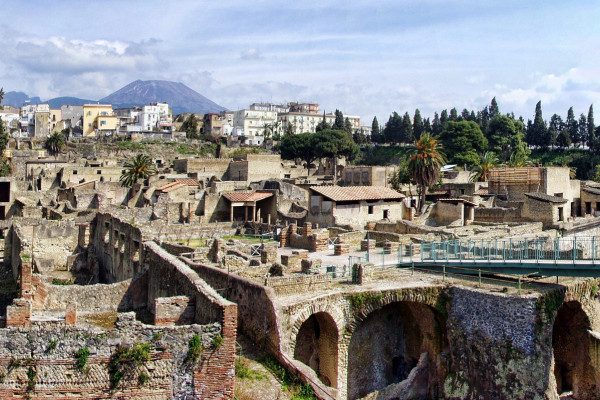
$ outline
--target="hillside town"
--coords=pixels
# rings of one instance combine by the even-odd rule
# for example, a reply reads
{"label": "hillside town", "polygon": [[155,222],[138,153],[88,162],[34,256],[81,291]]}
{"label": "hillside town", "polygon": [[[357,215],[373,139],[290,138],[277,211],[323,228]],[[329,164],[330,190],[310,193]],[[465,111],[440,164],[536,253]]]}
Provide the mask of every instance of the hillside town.
{"label": "hillside town", "polygon": [[[0,392],[1,398],[280,399],[462,399],[469,398],[594,399],[600,396],[598,278],[597,260],[600,256],[600,182],[578,178],[568,166],[512,162],[515,154],[531,154],[517,132],[505,163],[480,153],[476,165],[448,163],[459,156],[443,138],[478,126],[476,122],[456,118],[445,121],[439,137],[423,129],[410,143],[377,141],[392,130],[393,118],[382,128],[361,125],[359,117],[323,112],[317,103],[253,104],[242,110],[174,115],[168,102],[150,102],[146,105],[116,108],[109,104],[66,105],[52,110],[47,103],[0,109],[3,166],[0,171],[0,229],[4,251],[0,300]],[[491,126],[509,117],[489,116]],[[413,133],[419,118],[408,118]],[[368,161],[383,153],[384,163]]]}

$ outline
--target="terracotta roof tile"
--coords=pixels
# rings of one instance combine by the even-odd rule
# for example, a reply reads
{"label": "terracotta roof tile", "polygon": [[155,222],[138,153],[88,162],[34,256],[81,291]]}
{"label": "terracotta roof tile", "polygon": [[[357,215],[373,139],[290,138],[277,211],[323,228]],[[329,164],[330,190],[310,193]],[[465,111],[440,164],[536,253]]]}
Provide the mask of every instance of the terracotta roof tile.
{"label": "terracotta roof tile", "polygon": [[477,206],[477,204],[468,200],[460,198],[446,198],[444,199],[439,199],[438,201],[444,202],[455,203],[463,203],[472,206]]}
{"label": "terracotta roof tile", "polygon": [[600,195],[600,188],[598,187],[594,187],[587,186],[582,188],[582,190],[586,192],[591,194]]}
{"label": "terracotta roof tile", "polygon": [[197,180],[196,179],[188,178],[184,178],[180,179],[176,179],[175,182],[185,184],[189,186],[198,186],[199,184]]}
{"label": "terracotta roof tile", "polygon": [[171,182],[155,189],[158,191],[165,192],[169,192],[176,189],[180,188],[187,185],[184,184],[179,182]]}
{"label": "terracotta roof tile", "polygon": [[337,186],[316,186],[309,189],[334,201],[349,201],[372,200],[397,199],[399,200],[405,197],[405,196],[389,188],[378,186],[349,186],[345,187]]}
{"label": "terracotta roof tile", "polygon": [[224,197],[233,202],[246,202],[251,201],[255,202],[273,196],[273,193],[255,192],[244,192],[241,191],[237,192],[233,192],[223,193]]}

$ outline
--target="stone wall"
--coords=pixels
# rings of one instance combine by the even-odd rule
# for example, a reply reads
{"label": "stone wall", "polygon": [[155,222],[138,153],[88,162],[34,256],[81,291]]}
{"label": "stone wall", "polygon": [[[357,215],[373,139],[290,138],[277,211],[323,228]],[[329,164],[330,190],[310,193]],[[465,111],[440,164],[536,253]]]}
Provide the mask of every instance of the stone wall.
{"label": "stone wall", "polygon": [[[153,400],[162,399],[229,399],[233,397],[228,388],[233,380],[232,373],[224,373],[209,363],[221,350],[212,345],[213,339],[221,333],[219,324],[201,325],[190,325],[183,327],[158,327],[146,325],[136,321],[134,313],[120,314],[115,329],[107,330],[90,327],[65,327],[63,323],[33,323],[30,329],[5,328],[0,330],[0,373],[3,378],[0,387],[0,398],[71,399],[98,399],[103,398]],[[124,373],[120,380],[111,382],[111,374],[108,363],[120,346],[132,346],[136,344],[149,344],[150,360],[139,364],[124,362],[118,364]],[[194,334],[198,334],[205,349],[198,363],[194,365],[186,361],[189,341]],[[89,358],[80,370],[76,363],[76,353],[83,348],[89,349]],[[209,389],[210,380],[203,379],[209,370],[222,384],[221,389],[216,389],[214,385]],[[143,373],[148,378],[144,384],[140,377]]]}
{"label": "stone wall", "polygon": [[506,208],[496,207],[488,208],[476,207],[475,210],[475,221],[482,222],[493,222],[497,223],[522,221],[520,209],[516,208]]}
{"label": "stone wall", "polygon": [[212,266],[200,264],[184,258],[179,258],[198,274],[198,276],[214,288],[224,289],[222,293],[225,298],[237,304],[237,312],[238,328],[256,343],[261,344],[268,342],[278,345],[279,339],[277,332],[274,328],[277,324],[275,313],[275,302],[276,296],[272,288],[266,287],[241,277],[227,273],[227,271]]}
{"label": "stone wall", "polygon": [[430,214],[429,218],[434,220],[437,225],[448,225],[454,222],[459,221],[461,222],[461,226],[464,220],[464,216],[465,208],[463,203],[453,204],[451,203],[438,201],[434,206]]}

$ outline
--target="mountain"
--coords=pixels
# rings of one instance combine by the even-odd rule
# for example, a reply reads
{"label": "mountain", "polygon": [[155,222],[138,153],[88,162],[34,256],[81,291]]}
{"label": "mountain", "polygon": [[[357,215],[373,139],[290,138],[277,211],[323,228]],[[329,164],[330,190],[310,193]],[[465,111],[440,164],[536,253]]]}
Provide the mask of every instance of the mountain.
{"label": "mountain", "polygon": [[29,97],[26,93],[20,92],[10,91],[12,92],[6,92],[4,96],[2,101],[2,105],[12,106],[18,108],[22,107],[26,103],[24,102],[28,101],[32,104],[38,104],[43,103],[39,97]]}
{"label": "mountain", "polygon": [[217,113],[226,109],[181,83],[157,80],[144,81],[138,80],[129,84],[106,97],[99,99],[100,103],[108,104],[112,104],[114,108],[137,106],[141,106],[156,102],[167,102],[175,115],[186,112],[203,113]]}
{"label": "mountain", "polygon": [[77,97],[58,97],[46,101],[45,103],[49,104],[51,109],[59,109],[63,105],[78,105],[78,106],[86,104],[93,104],[98,102],[94,100],[75,98]]}

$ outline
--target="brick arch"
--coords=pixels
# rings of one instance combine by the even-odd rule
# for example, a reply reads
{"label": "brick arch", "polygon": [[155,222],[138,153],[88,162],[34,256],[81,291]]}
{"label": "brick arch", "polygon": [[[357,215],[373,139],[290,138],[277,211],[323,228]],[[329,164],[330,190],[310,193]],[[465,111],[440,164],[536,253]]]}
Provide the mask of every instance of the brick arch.
{"label": "brick arch", "polygon": [[[350,295],[347,299],[349,304],[349,314],[345,328],[339,344],[339,360],[344,369],[340,369],[338,381],[340,397],[356,398],[361,397],[370,391],[382,388],[398,379],[402,379],[415,366],[420,354],[425,353],[429,355],[430,365],[436,365],[437,356],[448,346],[446,331],[446,304],[448,300],[443,287],[423,287],[377,292],[363,293],[363,305],[354,309]],[[364,360],[379,360],[382,373],[377,376],[368,376],[363,372],[369,369]],[[380,329],[391,329],[387,337],[395,337],[389,344],[380,341],[374,342],[371,338],[384,332]],[[438,382],[430,382],[428,398],[436,398],[441,389]],[[404,350],[390,357],[386,356],[388,350],[396,349],[395,340],[406,346]],[[393,374],[393,379],[386,378],[390,372],[400,370],[402,374]],[[413,333],[413,329],[405,330],[402,326],[418,327]],[[383,320],[393,314],[394,321]],[[352,342],[355,332],[358,336]],[[365,382],[359,380],[366,376]],[[391,362],[389,366],[385,366],[387,362]],[[391,327],[398,326],[400,330]],[[367,392],[362,392],[368,387]]]}
{"label": "brick arch", "polygon": [[298,313],[292,326],[290,338],[290,352],[294,354],[298,334],[302,325],[313,315],[319,313],[325,313],[333,320],[338,333],[338,337],[341,337],[344,326],[345,326],[346,318],[344,311],[338,307],[332,305],[328,303],[310,303]]}
{"label": "brick arch", "polygon": [[420,287],[382,292],[377,292],[363,293],[367,298],[363,307],[352,311],[349,316],[347,322],[344,332],[343,341],[346,345],[356,328],[364,320],[373,312],[382,308],[389,304],[401,302],[421,303],[435,309],[445,307],[443,288],[441,287]]}

